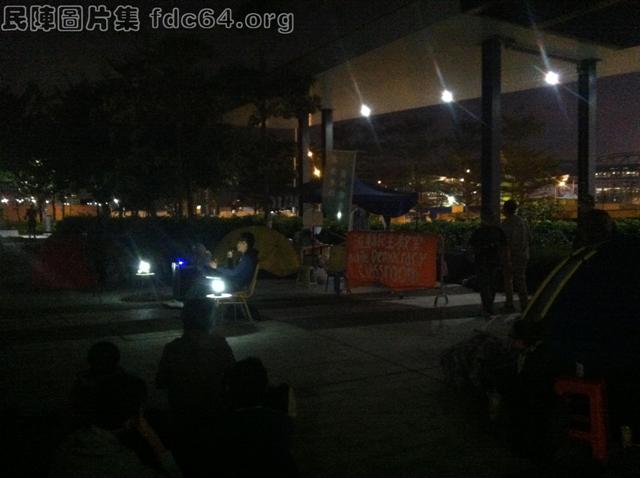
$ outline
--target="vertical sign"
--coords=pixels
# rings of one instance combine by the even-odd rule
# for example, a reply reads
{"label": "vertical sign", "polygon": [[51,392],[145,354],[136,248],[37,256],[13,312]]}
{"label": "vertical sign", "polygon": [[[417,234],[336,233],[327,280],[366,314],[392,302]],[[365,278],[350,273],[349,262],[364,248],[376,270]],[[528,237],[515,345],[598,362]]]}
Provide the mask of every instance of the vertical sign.
{"label": "vertical sign", "polygon": [[325,170],[324,173],[322,199],[323,199],[323,213],[329,220],[339,222],[348,225],[350,219],[356,156],[356,152],[352,151],[342,151],[334,150],[327,153]]}

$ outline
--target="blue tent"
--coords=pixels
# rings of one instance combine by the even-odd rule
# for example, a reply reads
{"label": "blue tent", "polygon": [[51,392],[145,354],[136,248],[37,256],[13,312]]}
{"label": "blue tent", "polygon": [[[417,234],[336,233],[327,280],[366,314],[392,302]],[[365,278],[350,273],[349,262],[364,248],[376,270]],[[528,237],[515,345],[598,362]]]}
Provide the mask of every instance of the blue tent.
{"label": "blue tent", "polygon": [[[370,213],[382,215],[388,217],[396,217],[404,215],[412,209],[417,203],[418,196],[416,192],[409,193],[393,191],[369,183],[356,178],[354,181],[353,198],[353,203]],[[322,202],[322,183],[319,181],[313,181],[305,184],[303,194],[304,201],[318,203]]]}

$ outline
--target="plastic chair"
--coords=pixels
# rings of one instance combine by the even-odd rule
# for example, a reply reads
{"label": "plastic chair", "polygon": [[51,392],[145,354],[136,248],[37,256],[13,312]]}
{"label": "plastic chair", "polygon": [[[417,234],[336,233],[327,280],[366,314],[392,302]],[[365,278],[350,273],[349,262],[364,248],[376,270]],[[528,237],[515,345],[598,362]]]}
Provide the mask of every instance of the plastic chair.
{"label": "plastic chair", "polygon": [[586,379],[575,377],[557,378],[554,387],[556,393],[561,396],[568,396],[575,395],[588,397],[589,403],[589,417],[580,416],[572,417],[579,421],[588,422],[589,426],[589,430],[587,431],[570,428],[568,432],[570,437],[586,441],[591,445],[593,456],[598,460],[602,461],[606,460],[608,456],[607,431],[607,413],[605,391],[605,381],[598,379]]}
{"label": "plastic chair", "polygon": [[[346,279],[345,275],[346,267],[346,248],[345,244],[340,244],[331,247],[329,254],[329,258],[326,264],[325,269],[327,273],[327,279],[325,283],[325,293],[328,289],[329,282],[329,278],[333,278],[335,294],[339,295],[341,290],[340,285],[341,278],[345,278],[345,285],[346,283]],[[347,291],[350,290],[346,286]]]}
{"label": "plastic chair", "polygon": [[249,286],[246,290],[232,293],[231,297],[228,298],[218,299],[218,305],[232,305],[236,306],[239,305],[246,319],[250,322],[255,322],[252,316],[248,301],[254,294],[259,271],[259,264],[257,264],[252,279]]}

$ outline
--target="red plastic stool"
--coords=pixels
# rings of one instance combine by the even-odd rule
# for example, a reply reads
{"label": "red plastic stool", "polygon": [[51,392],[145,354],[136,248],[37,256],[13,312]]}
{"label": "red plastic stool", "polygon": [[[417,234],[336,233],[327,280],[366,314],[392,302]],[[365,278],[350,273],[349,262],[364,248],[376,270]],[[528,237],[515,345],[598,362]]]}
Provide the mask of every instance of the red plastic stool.
{"label": "red plastic stool", "polygon": [[570,429],[568,433],[570,437],[587,441],[591,445],[594,458],[601,461],[606,460],[608,456],[607,433],[607,412],[605,394],[605,384],[603,380],[597,379],[585,379],[574,377],[556,379],[554,388],[556,393],[561,396],[574,395],[579,395],[586,396],[589,401],[589,415],[588,419],[590,427],[589,431]]}

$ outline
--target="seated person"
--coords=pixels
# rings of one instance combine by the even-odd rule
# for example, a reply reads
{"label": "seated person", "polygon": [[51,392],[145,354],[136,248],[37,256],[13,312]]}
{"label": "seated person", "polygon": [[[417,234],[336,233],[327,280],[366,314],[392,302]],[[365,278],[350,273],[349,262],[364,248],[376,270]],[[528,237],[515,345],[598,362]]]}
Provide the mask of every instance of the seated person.
{"label": "seated person", "polygon": [[202,243],[197,243],[193,248],[192,253],[192,257],[193,265],[198,268],[206,267],[212,258],[211,253]]}
{"label": "seated person", "polygon": [[88,413],[86,425],[73,432],[61,445],[55,459],[49,477],[78,477],[95,478],[116,476],[126,478],[181,476],[172,455],[164,446],[155,432],[142,416],[142,408],[146,395],[146,388],[143,381],[133,376],[123,373],[105,374],[85,397]]}
{"label": "seated person", "polygon": [[119,366],[120,356],[120,352],[117,346],[110,342],[106,341],[102,341],[92,345],[87,354],[87,361],[89,365],[89,369],[79,373],[76,378],[71,394],[71,402],[72,410],[79,423],[84,424],[89,415],[92,410],[88,399],[94,392],[101,380],[120,375],[126,375],[126,372]]}
{"label": "seated person", "polygon": [[241,255],[239,260],[235,267],[227,267],[219,266],[216,260],[210,261],[209,266],[212,270],[209,271],[209,275],[221,277],[226,283],[226,292],[234,292],[246,290],[251,283],[258,261],[258,251],[254,250],[255,238],[252,233],[246,232],[240,236],[237,245],[237,250]]}
{"label": "seated person", "polygon": [[225,439],[221,456],[223,460],[224,476],[238,478],[262,476],[275,476],[284,478],[300,476],[290,451],[290,445],[292,433],[292,421],[285,411],[268,407],[268,374],[260,358],[250,357],[236,363],[226,374],[226,392],[229,411],[222,428]]}

